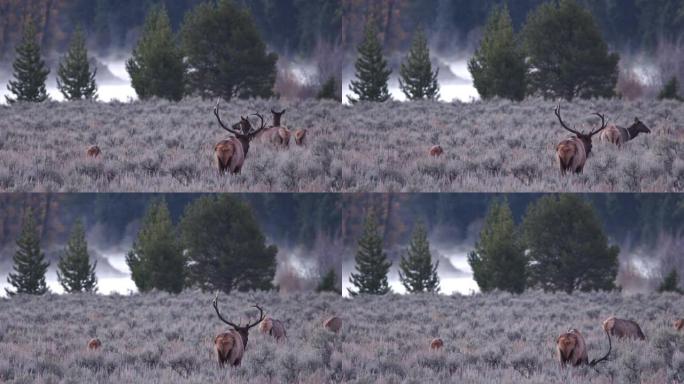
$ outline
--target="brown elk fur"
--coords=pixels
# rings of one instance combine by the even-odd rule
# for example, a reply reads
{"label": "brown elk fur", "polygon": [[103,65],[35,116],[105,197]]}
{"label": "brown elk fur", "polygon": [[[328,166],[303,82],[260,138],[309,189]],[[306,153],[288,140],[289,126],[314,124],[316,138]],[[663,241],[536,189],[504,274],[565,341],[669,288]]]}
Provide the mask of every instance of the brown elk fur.
{"label": "brown elk fur", "polygon": [[307,134],[307,130],[305,129],[297,129],[294,134],[294,137],[296,145],[301,146],[305,144],[305,139]]}
{"label": "brown elk fur", "polygon": [[443,340],[440,338],[436,338],[432,340],[430,344],[430,348],[434,350],[437,349],[441,349],[444,345]]}
{"label": "brown elk fur", "polygon": [[99,349],[102,345],[101,341],[97,338],[93,338],[89,340],[87,344],[87,348],[90,350],[95,350]]}
{"label": "brown elk fur", "polygon": [[233,329],[221,334],[217,335],[214,340],[215,350],[218,362],[222,366],[227,363],[233,366],[239,366],[243,357],[245,345],[243,338],[238,331]]}
{"label": "brown elk fur", "polygon": [[245,159],[245,154],[243,149],[243,145],[238,138],[232,138],[220,141],[214,148],[214,156],[217,167],[220,173],[229,172],[235,174],[240,173]]}
{"label": "brown elk fur", "polygon": [[283,127],[272,127],[262,130],[258,136],[257,134],[257,139],[261,141],[266,143],[270,143],[276,146],[289,147],[291,137],[291,133],[287,128]]}
{"label": "brown elk fur", "polygon": [[324,326],[327,330],[332,332],[337,333],[339,332],[342,326],[342,320],[338,317],[334,316],[329,318],[324,322]]}
{"label": "brown elk fur", "polygon": [[623,144],[622,140],[622,136],[617,126],[613,125],[609,125],[599,136],[601,142],[606,142],[614,144],[620,146]]}
{"label": "brown elk fur", "polygon": [[444,152],[443,148],[441,146],[437,145],[433,146],[432,146],[429,151],[430,156],[437,157],[441,156]]}
{"label": "brown elk fur", "polygon": [[645,336],[642,331],[639,325],[635,322],[631,320],[627,320],[621,319],[614,317],[610,317],[603,322],[603,329],[612,336],[619,338],[633,338],[638,339],[645,340]]}
{"label": "brown elk fur", "polygon": [[684,319],[676,319],[674,323],[674,328],[678,331],[682,331],[680,330],[684,329]]}
{"label": "brown elk fur", "polygon": [[556,148],[556,157],[561,173],[564,174],[568,171],[578,173],[582,173],[584,165],[586,161],[586,151],[583,142],[577,138],[569,138],[562,141]]}
{"label": "brown elk fur", "polygon": [[89,157],[96,158],[100,156],[101,154],[101,150],[99,146],[95,145],[91,146],[86,150],[86,155]]}
{"label": "brown elk fur", "polygon": [[585,340],[579,331],[575,329],[572,329],[567,332],[562,334],[558,337],[556,342],[557,346],[557,356],[560,363],[564,366],[569,363],[572,366],[577,366],[589,363]]}
{"label": "brown elk fur", "polygon": [[274,319],[267,317],[261,323],[259,328],[262,333],[267,334],[273,337],[278,341],[282,339],[287,337],[286,332],[284,325],[280,320]]}
{"label": "brown elk fur", "polygon": [[620,147],[627,142],[633,140],[641,133],[651,133],[651,130],[637,118],[634,119],[634,124],[627,128],[626,128],[612,124],[603,131],[600,136],[601,141],[614,144]]}

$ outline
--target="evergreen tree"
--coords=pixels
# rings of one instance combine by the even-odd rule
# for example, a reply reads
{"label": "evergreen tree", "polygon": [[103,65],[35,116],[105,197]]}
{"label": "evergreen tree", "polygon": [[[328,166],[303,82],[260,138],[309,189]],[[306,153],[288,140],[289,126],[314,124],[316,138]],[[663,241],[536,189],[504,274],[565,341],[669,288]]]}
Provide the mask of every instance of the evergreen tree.
{"label": "evergreen tree", "polygon": [[372,212],[367,218],[364,225],[364,231],[358,243],[358,249],[355,257],[356,269],[357,273],[351,273],[350,282],[355,286],[357,291],[347,290],[353,296],[360,294],[371,294],[382,295],[390,292],[387,276],[391,263],[387,260],[387,256],[383,250],[383,240],[380,234],[377,222]]}
{"label": "evergreen tree", "polygon": [[235,97],[245,99],[258,97],[265,98],[272,97],[277,72],[276,65],[278,58],[277,53],[266,53],[266,45],[262,40],[255,23],[248,9],[240,6],[233,0],[220,0],[215,4],[208,2],[201,3],[186,16],[182,29],[182,44],[190,68],[189,85],[192,91],[198,93],[203,97],[220,97],[226,100],[230,100]]}
{"label": "evergreen tree", "polygon": [[400,88],[409,100],[418,100],[425,99],[434,100],[439,98],[439,89],[438,80],[439,69],[432,71],[432,64],[430,58],[430,52],[426,35],[423,29],[419,28],[414,38],[406,60],[401,65],[399,82]]}
{"label": "evergreen tree", "polygon": [[522,293],[526,287],[526,274],[527,260],[524,254],[524,249],[518,240],[512,213],[507,202],[494,201],[490,205],[480,237],[475,246],[475,250],[468,255],[468,261],[473,271],[474,278],[482,292],[489,292],[496,289],[516,293]]}
{"label": "evergreen tree", "polygon": [[341,95],[338,91],[337,85],[338,81],[333,75],[321,86],[321,88],[315,98],[319,100],[326,99],[335,100],[341,102]]}
{"label": "evergreen tree", "polygon": [[399,277],[401,282],[409,293],[416,293],[427,292],[434,293],[439,291],[439,279],[437,273],[439,261],[432,263],[432,259],[426,228],[421,222],[416,227],[413,233],[406,256],[402,256],[400,263]]}
{"label": "evergreen tree", "polygon": [[559,0],[558,5],[554,2],[548,2],[541,5],[529,16],[523,33],[525,50],[532,69],[529,75],[530,91],[533,95],[537,93],[548,98],[562,98],[569,100],[576,98],[612,97],[617,83],[619,55],[610,52],[591,13],[578,4],[576,0]]}
{"label": "evergreen tree", "polygon": [[45,259],[44,253],[40,250],[40,238],[37,226],[34,218],[32,209],[28,208],[22,225],[22,229],[19,237],[16,243],[18,248],[13,259],[14,264],[13,268],[14,272],[10,272],[7,281],[14,289],[14,291],[5,288],[6,293],[11,296],[17,294],[29,294],[40,295],[48,292],[45,277],[49,264]]}
{"label": "evergreen tree", "polygon": [[677,77],[672,77],[665,85],[661,91],[658,96],[658,100],[673,100],[682,101],[684,100],[679,94],[679,83]]}
{"label": "evergreen tree", "polygon": [[126,261],[132,273],[132,278],[140,292],[145,292],[155,289],[175,293],[181,292],[185,283],[185,257],[176,235],[168,208],[164,200],[153,201],[147,210],[140,229],[131,249],[126,257]]}
{"label": "evergreen tree", "polygon": [[493,8],[487,21],[483,38],[473,57],[468,64],[468,68],[474,79],[474,85],[482,99],[487,100],[495,97],[499,97],[514,100],[523,100],[526,93],[527,66],[524,54],[517,44],[512,21],[507,6]]}
{"label": "evergreen tree", "polygon": [[60,63],[57,74],[57,87],[64,96],[66,100],[95,99],[97,88],[95,80],[97,70],[95,67],[91,73],[85,39],[80,28],[78,28],[75,33],[70,44],[69,51]]}
{"label": "evergreen tree", "polygon": [[356,98],[348,96],[348,100],[352,103],[356,103],[360,101],[382,102],[387,101],[390,97],[388,89],[388,82],[391,72],[385,59],[382,52],[382,47],[378,38],[374,22],[371,18],[365,28],[364,35],[364,39],[358,48],[358,56],[355,66],[357,80],[352,80],[349,88],[356,96]]}
{"label": "evergreen tree", "polygon": [[186,68],[181,50],[176,45],[168,15],[166,9],[161,4],[151,8],[147,16],[141,37],[133,51],[132,56],[126,63],[126,68],[131,78],[131,83],[139,98],[143,100],[153,97],[157,97],[175,101],[182,99],[185,91]]}
{"label": "evergreen tree", "polygon": [[323,276],[319,284],[316,289],[316,292],[333,292],[341,294],[337,284],[337,277],[334,269],[330,269],[330,271]]}
{"label": "evergreen tree", "polygon": [[522,225],[523,236],[529,259],[528,269],[530,286],[549,291],[563,291],[570,294],[575,291],[614,290],[618,267],[619,247],[609,245],[600,223],[592,206],[577,195],[564,194],[558,197],[550,196],[543,197],[529,206]]}
{"label": "evergreen tree", "polygon": [[16,49],[16,56],[13,66],[13,75],[15,80],[10,80],[7,88],[15,97],[4,96],[8,103],[23,102],[44,102],[48,97],[45,86],[45,82],[50,71],[41,57],[41,48],[37,38],[37,34],[33,20],[29,18],[24,27],[22,40]]}
{"label": "evergreen tree", "polygon": [[272,245],[267,246],[265,238],[251,209],[247,204],[228,194],[199,198],[186,207],[180,226],[182,243],[188,259],[190,283],[204,290],[212,291],[219,290],[228,294],[233,291],[268,290],[273,289],[272,283],[275,276],[277,247]]}
{"label": "evergreen tree", "polygon": [[664,279],[660,286],[658,288],[658,293],[669,292],[675,292],[680,294],[684,294],[684,290],[679,288],[679,279],[677,271],[674,268]]}
{"label": "evergreen tree", "polygon": [[60,284],[67,293],[88,292],[97,292],[97,280],[95,275],[96,261],[91,265],[83,226],[80,220],[77,220],[75,224],[63,254],[58,263],[57,277]]}

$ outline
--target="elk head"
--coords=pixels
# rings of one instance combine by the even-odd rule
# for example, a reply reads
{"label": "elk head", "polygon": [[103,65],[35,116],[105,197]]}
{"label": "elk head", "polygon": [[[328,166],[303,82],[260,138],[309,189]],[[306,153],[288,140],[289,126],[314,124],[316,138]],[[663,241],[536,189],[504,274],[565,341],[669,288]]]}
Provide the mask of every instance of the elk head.
{"label": "elk head", "polygon": [[273,114],[273,126],[276,127],[280,127],[281,125],[281,119],[284,114],[285,114],[286,110],[287,109],[283,109],[281,112],[277,112],[273,109],[271,109],[271,113]]}
{"label": "elk head", "polygon": [[630,140],[636,137],[639,133],[643,133],[647,134],[651,133],[651,130],[642,122],[637,118],[635,116],[634,123],[628,130],[630,135]]}
{"label": "elk head", "polygon": [[584,145],[586,153],[585,153],[587,158],[591,152],[592,148],[592,137],[598,134],[606,128],[608,124],[606,123],[604,115],[597,112],[593,114],[597,116],[601,119],[601,127],[598,129],[590,131],[588,134],[569,128],[563,121],[561,117],[560,108],[560,104],[555,108],[555,113],[562,127],[566,130],[574,134],[576,138],[580,140]]}
{"label": "elk head", "polygon": [[249,148],[249,144],[257,135],[261,131],[265,128],[265,122],[263,116],[258,113],[252,114],[260,119],[261,123],[260,127],[258,129],[254,129],[248,119],[241,116],[241,121],[231,126],[230,128],[223,123],[220,117],[219,111],[220,99],[218,99],[214,110],[214,114],[216,117],[220,126],[225,130],[234,135],[240,142],[242,144],[245,156],[247,155]]}
{"label": "elk head", "polygon": [[256,326],[264,320],[265,316],[264,316],[262,308],[257,305],[252,306],[258,309],[260,313],[259,318],[255,323],[249,323],[245,326],[238,325],[231,322],[225,319],[221,314],[218,308],[217,299],[218,301],[218,292],[212,303],[217,315],[220,320],[228,325],[233,329],[239,333],[241,337],[243,342],[243,346],[246,348],[248,340],[248,334],[250,329]]}

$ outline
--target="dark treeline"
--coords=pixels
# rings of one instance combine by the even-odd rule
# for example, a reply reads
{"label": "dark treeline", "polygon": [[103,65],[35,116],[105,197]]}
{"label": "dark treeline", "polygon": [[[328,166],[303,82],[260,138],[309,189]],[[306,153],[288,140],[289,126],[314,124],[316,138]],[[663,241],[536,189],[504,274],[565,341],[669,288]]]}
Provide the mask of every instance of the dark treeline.
{"label": "dark treeline", "polygon": [[[265,235],[282,247],[295,246],[315,247],[317,239],[334,240],[345,246],[354,246],[363,229],[364,220],[370,209],[374,210],[387,249],[406,245],[416,223],[422,221],[433,239],[441,243],[455,243],[473,235],[468,226],[484,217],[492,200],[503,196],[494,194],[380,194],[350,195],[328,194],[246,194],[237,196],[248,203]],[[151,201],[160,196],[155,194],[38,194],[34,195],[6,194],[0,197],[0,249],[12,248],[21,228],[22,215],[27,207],[33,207],[44,244],[64,245],[75,220],[80,217],[87,232],[96,225],[100,226],[101,246],[116,245],[122,241],[130,224],[139,224]],[[684,231],[684,196],[672,194],[655,195],[645,194],[590,194],[582,196],[592,204],[611,242],[619,243],[628,240],[645,245],[655,245],[662,233],[678,235]],[[201,196],[197,194],[169,194],[164,196],[173,221],[178,222],[188,204]],[[542,194],[506,194],[515,221],[520,222],[529,205],[540,198]],[[1,259],[5,260],[12,253],[3,252]]]}
{"label": "dark treeline", "polygon": [[[21,38],[21,28],[24,16],[29,13],[38,24],[41,44],[45,50],[65,51],[69,38],[76,26],[82,25],[94,52],[104,54],[130,49],[137,39],[149,9],[154,5],[163,3],[167,10],[174,30],[178,30],[184,19],[186,12],[207,0],[24,0],[20,1],[0,0],[0,58],[6,57]],[[237,4],[245,5],[251,12],[263,38],[272,49],[282,54],[309,54],[320,40],[333,44],[339,37],[341,10],[340,0],[236,0]]]}
{"label": "dark treeline", "polygon": [[[513,1],[491,0],[349,0],[345,2],[345,11],[343,25],[343,40],[352,46],[361,39],[361,32],[367,16],[370,12],[381,24],[385,46],[390,49],[405,48],[409,45],[411,33],[418,25],[423,25],[437,42],[443,47],[452,48],[454,42],[463,45],[463,39],[454,39],[454,35],[464,38],[471,32],[484,25],[488,15],[494,6],[507,3],[516,30],[525,23],[528,13],[549,0],[519,0]],[[603,34],[610,45],[617,49],[654,49],[660,40],[665,40],[675,42],[684,38],[684,3],[679,0],[579,0],[579,3],[589,9],[598,21]]]}

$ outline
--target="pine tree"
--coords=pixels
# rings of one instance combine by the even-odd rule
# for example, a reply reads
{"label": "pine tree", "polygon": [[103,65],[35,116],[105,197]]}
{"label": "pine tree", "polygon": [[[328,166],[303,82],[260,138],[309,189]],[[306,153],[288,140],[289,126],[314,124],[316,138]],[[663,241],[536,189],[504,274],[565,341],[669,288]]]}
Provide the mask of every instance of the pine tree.
{"label": "pine tree", "polygon": [[489,207],[483,228],[480,233],[480,237],[475,246],[475,250],[468,255],[468,261],[473,271],[474,279],[482,292],[489,292],[496,289],[516,293],[522,293],[526,286],[526,267],[527,261],[524,253],[524,249],[518,240],[512,213],[506,201],[502,202],[494,201]]}
{"label": "pine tree", "polygon": [[166,9],[163,5],[158,5],[151,8],[147,16],[141,37],[133,51],[132,58],[127,61],[126,68],[131,78],[132,86],[140,99],[144,100],[153,97],[157,97],[175,101],[182,99],[185,91],[186,68],[182,52],[176,45],[169,18]]}
{"label": "pine tree", "polygon": [[88,292],[97,292],[97,280],[95,272],[97,261],[91,264],[84,228],[80,220],[76,220],[71,235],[63,254],[58,263],[57,277],[60,284],[67,293]]}
{"label": "pine tree", "polygon": [[96,93],[97,89],[95,79],[97,67],[91,73],[85,39],[81,29],[77,28],[76,32],[72,38],[69,49],[66,55],[60,63],[57,74],[57,87],[64,96],[66,100],[97,99]]}
{"label": "pine tree", "polygon": [[432,258],[426,229],[422,223],[419,223],[413,233],[406,256],[402,256],[400,263],[399,277],[401,282],[409,293],[415,293],[428,292],[433,293],[439,291],[439,279],[437,273],[439,261],[432,264]]}
{"label": "pine tree", "polygon": [[524,53],[518,48],[511,18],[506,5],[493,9],[487,21],[483,38],[473,57],[468,64],[468,68],[473,77],[474,85],[482,99],[486,100],[496,97],[518,100],[524,99],[526,91],[527,66]]}
{"label": "pine tree", "polygon": [[341,95],[338,91],[337,85],[338,81],[335,77],[331,76],[321,87],[321,88],[315,98],[319,100],[326,99],[335,100],[341,102]]}
{"label": "pine tree", "polygon": [[400,88],[409,100],[418,100],[425,99],[434,100],[439,98],[439,87],[437,79],[439,72],[438,68],[433,72],[430,57],[430,52],[426,35],[423,29],[419,28],[413,40],[412,44],[405,62],[401,64],[399,82]]}
{"label": "pine tree", "polygon": [[353,296],[360,294],[371,294],[382,295],[390,292],[387,276],[391,263],[387,260],[387,256],[383,250],[383,240],[379,232],[379,227],[372,212],[366,220],[364,227],[364,231],[358,243],[358,249],[355,258],[357,273],[351,273],[350,281],[357,291],[347,290]]}
{"label": "pine tree", "polygon": [[33,216],[33,210],[29,207],[22,225],[22,229],[19,238],[16,243],[18,248],[13,259],[14,264],[13,268],[14,272],[9,273],[7,281],[15,290],[4,289],[11,296],[17,294],[31,294],[40,295],[48,292],[45,277],[49,264],[45,259],[44,253],[40,250],[40,240],[37,226]]}
{"label": "pine tree", "polygon": [[658,288],[658,293],[669,292],[674,292],[684,294],[684,290],[679,288],[679,278],[676,269],[673,269],[664,279],[660,286]]}
{"label": "pine tree", "polygon": [[316,292],[333,292],[341,294],[340,290],[338,289],[337,280],[337,276],[334,269],[330,269],[330,271],[323,276],[319,284],[316,289]]}
{"label": "pine tree", "polygon": [[665,85],[661,91],[658,96],[658,100],[671,100],[684,101],[684,99],[679,94],[679,83],[677,77],[672,77]]}
{"label": "pine tree", "polygon": [[358,58],[355,64],[356,76],[356,80],[352,80],[349,88],[357,97],[348,96],[348,100],[352,103],[356,103],[360,101],[383,102],[387,101],[390,97],[388,89],[388,82],[391,72],[385,59],[382,52],[382,47],[377,36],[377,31],[373,20],[372,19],[366,24],[364,35],[364,39],[358,48]]}
{"label": "pine tree", "polygon": [[159,200],[151,203],[143,219],[142,226],[132,247],[126,257],[126,261],[132,273],[132,278],[140,292],[145,292],[155,289],[175,293],[182,291],[185,283],[185,259],[174,229],[170,213],[164,200]]}
{"label": "pine tree", "polygon": [[50,71],[41,57],[41,49],[37,37],[37,33],[33,21],[29,18],[24,27],[22,40],[16,49],[16,58],[13,64],[13,75],[16,80],[10,80],[7,88],[15,97],[5,96],[8,103],[23,102],[42,102],[47,100],[48,96],[46,91],[45,82]]}

